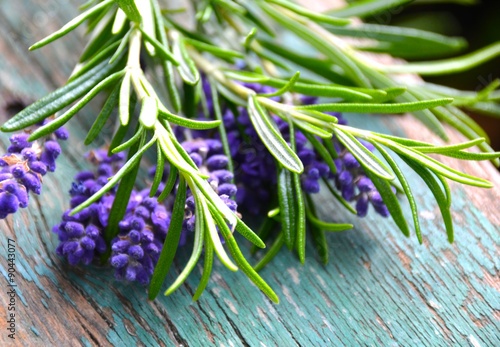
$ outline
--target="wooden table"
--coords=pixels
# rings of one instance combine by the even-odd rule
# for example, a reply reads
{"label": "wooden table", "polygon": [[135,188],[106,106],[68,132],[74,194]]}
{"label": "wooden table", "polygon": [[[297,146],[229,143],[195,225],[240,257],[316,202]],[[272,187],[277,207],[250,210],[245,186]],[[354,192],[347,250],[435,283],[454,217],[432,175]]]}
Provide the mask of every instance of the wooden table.
{"label": "wooden table", "polygon": [[[77,119],[70,122],[71,139],[64,147],[64,156],[59,159],[57,173],[45,176],[42,196],[32,198],[29,208],[0,222],[2,232],[0,269],[3,276],[0,294],[0,345],[39,346],[115,345],[120,346],[146,345],[223,346],[331,346],[347,345],[398,346],[500,346],[499,327],[500,314],[499,285],[500,174],[488,163],[452,163],[454,167],[493,181],[496,187],[488,191],[453,184],[453,215],[456,225],[456,242],[451,245],[447,243],[438,209],[422,181],[411,175],[411,181],[420,206],[425,242],[420,247],[414,236],[407,240],[397,231],[393,222],[374,216],[364,219],[345,217],[329,202],[323,203],[325,215],[354,223],[355,229],[344,233],[327,235],[332,259],[325,267],[315,258],[312,247],[308,246],[306,264],[302,267],[294,255],[284,251],[261,273],[282,299],[279,305],[272,304],[240,273],[230,273],[218,263],[206,292],[197,303],[190,300],[202,269],[197,268],[184,286],[172,296],[148,302],[144,288],[115,282],[108,268],[72,268],[55,255],[56,237],[51,230],[69,204],[66,194],[75,173],[86,165],[81,155],[85,150],[80,143],[95,115],[95,105],[80,113]],[[76,7],[66,6],[63,0],[20,0],[0,2],[0,99],[4,100],[8,92],[33,97],[39,97],[63,84],[82,47],[80,34],[74,34],[40,51],[28,53],[28,46],[57,28],[77,12]],[[352,124],[430,141],[436,140],[422,126],[410,117],[355,116],[350,118]],[[6,282],[8,237],[16,241],[17,294],[16,341],[8,338],[6,318],[8,301]],[[179,272],[187,258],[185,254],[175,262],[175,272]],[[6,147],[8,135],[1,135],[2,149]],[[409,206],[404,202],[409,221]]]}

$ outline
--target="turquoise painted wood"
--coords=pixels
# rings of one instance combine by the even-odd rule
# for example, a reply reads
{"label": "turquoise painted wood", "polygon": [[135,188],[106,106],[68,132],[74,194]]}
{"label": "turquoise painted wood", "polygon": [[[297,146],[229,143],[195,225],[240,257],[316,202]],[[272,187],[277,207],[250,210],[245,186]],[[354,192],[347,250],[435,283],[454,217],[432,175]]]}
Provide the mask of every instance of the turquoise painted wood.
{"label": "turquoise painted wood", "polygon": [[[499,252],[500,244],[500,175],[489,163],[459,164],[451,162],[456,168],[493,180],[495,189],[483,190],[452,184],[456,242],[448,245],[437,207],[422,181],[410,174],[412,187],[416,193],[423,225],[425,243],[419,247],[415,237],[404,238],[391,221],[376,217],[357,219],[345,215],[336,203],[321,201],[325,218],[353,223],[356,229],[344,233],[327,235],[331,252],[330,263],[324,267],[315,257],[312,247],[308,245],[306,265],[300,265],[295,255],[284,251],[261,273],[282,299],[279,305],[272,304],[240,273],[231,273],[217,263],[211,282],[200,301],[192,303],[191,297],[200,277],[201,268],[197,268],[184,286],[170,297],[148,302],[144,288],[115,282],[109,269],[94,267],[73,269],[55,255],[56,236],[50,232],[68,205],[66,194],[75,173],[86,165],[81,155],[85,150],[80,143],[95,115],[95,109],[88,108],[69,124],[71,139],[66,145],[56,173],[45,177],[42,197],[33,198],[28,209],[1,222],[0,346],[99,346],[174,346],[365,346],[500,346]],[[63,7],[66,2],[61,0],[29,1],[0,1],[0,101],[5,101],[7,93],[37,98],[63,84],[82,46],[78,33],[37,52],[27,53],[28,46],[55,29],[76,13],[76,6]],[[435,140],[423,127],[408,117],[392,118],[353,116],[349,118],[353,125],[431,141]],[[18,290],[16,340],[9,339],[6,330],[7,298],[6,289],[7,267],[6,259],[8,238],[16,240],[16,262]],[[188,251],[175,261],[175,270],[177,275],[189,256]],[[1,135],[1,148],[6,149],[7,135]]]}

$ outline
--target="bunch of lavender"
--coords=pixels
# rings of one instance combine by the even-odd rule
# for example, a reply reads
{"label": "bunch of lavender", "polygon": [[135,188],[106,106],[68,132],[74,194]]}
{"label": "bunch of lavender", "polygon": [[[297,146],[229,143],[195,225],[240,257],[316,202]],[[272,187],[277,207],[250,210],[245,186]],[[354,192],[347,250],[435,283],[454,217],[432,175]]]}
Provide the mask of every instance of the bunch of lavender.
{"label": "bunch of lavender", "polygon": [[[83,13],[59,30],[31,47],[37,49],[67,34],[87,20],[92,33],[78,65],[67,84],[23,110],[2,126],[2,131],[17,131],[36,124],[61,111],[54,120],[39,127],[24,140],[32,142],[51,134],[71,119],[96,95],[110,92],[85,141],[87,145],[95,139],[117,108],[116,133],[110,143],[111,153],[128,152],[123,164],[98,190],[74,194],[75,202],[61,231],[65,244],[60,251],[74,262],[88,262],[88,249],[104,250],[94,230],[104,228],[104,244],[110,252],[112,244],[127,257],[114,258],[122,277],[146,282],[156,255],[138,250],[138,234],[143,234],[150,252],[162,241],[143,231],[152,222],[152,200],[133,190],[142,156],[156,146],[157,165],[149,196],[162,201],[171,195],[170,221],[160,254],[150,279],[149,298],[157,295],[171,265],[184,229],[194,229],[193,253],[185,270],[167,293],[178,286],[197,263],[204,249],[204,271],[196,298],[207,284],[214,253],[231,270],[240,269],[275,302],[279,299],[242,256],[233,234],[234,229],[261,248],[263,241],[244,224],[229,198],[234,193],[241,206],[252,199],[252,189],[262,199],[252,180],[236,192],[226,173],[223,180],[215,172],[221,170],[233,171],[234,144],[238,134],[259,139],[258,157],[272,159],[270,166],[245,158],[240,171],[255,176],[267,175],[271,186],[276,186],[277,201],[271,201],[271,217],[280,219],[282,232],[275,243],[295,247],[303,261],[306,221],[321,248],[326,249],[324,230],[343,230],[351,225],[322,222],[317,218],[310,195],[320,188],[320,180],[347,209],[363,216],[370,204],[382,215],[390,214],[405,235],[411,234],[392,186],[399,182],[412,210],[415,233],[421,243],[417,205],[403,171],[392,157],[397,155],[428,184],[442,212],[449,240],[453,240],[449,192],[446,179],[485,188],[493,186],[488,182],[453,169],[428,156],[435,153],[467,160],[491,160],[498,165],[500,153],[494,153],[484,137],[484,133],[462,109],[498,114],[498,81],[494,82],[479,93],[467,93],[422,82],[403,83],[393,74],[408,73],[435,75],[465,70],[498,54],[499,43],[461,58],[414,64],[381,65],[358,53],[365,49],[397,55],[413,46],[415,55],[456,51],[464,42],[438,35],[364,24],[350,25],[349,12],[362,17],[389,6],[362,6],[325,13],[314,12],[290,2],[281,0],[189,2],[196,31],[192,31],[178,22],[175,13],[161,10],[158,0],[105,0],[87,2]],[[442,123],[448,123],[471,140],[466,143],[440,146],[374,132],[342,124],[335,112],[373,113],[392,114],[410,112],[444,140],[448,137]],[[228,167],[216,155],[207,157],[182,145],[177,130],[180,126],[193,132],[216,129]],[[27,200],[19,184],[36,192],[34,181],[18,177],[2,185],[2,217],[13,212]],[[212,109],[215,120],[196,120],[196,107],[200,94],[200,77],[207,76],[211,94],[204,104]],[[294,35],[315,51],[310,57],[283,42],[281,32]],[[94,204],[104,204],[109,211],[106,228],[97,214],[91,214]],[[342,40],[344,36],[368,38],[375,45],[361,46]],[[323,98],[320,103],[292,102],[297,94]],[[149,74],[163,70],[163,87],[156,86]],[[128,207],[131,197],[140,198],[149,206]],[[14,164],[3,159],[4,174],[22,175],[9,169]],[[236,58],[244,60],[247,70],[232,69]],[[119,223],[128,217],[136,221],[125,228]],[[228,117],[233,119],[239,131],[227,125]],[[186,219],[186,204],[196,217]],[[476,145],[482,152],[472,153],[465,150]],[[244,83],[256,83],[262,86],[257,90]],[[33,174],[36,159],[25,173]],[[136,101],[140,102],[140,112],[134,113]],[[166,180],[162,181],[165,167],[169,168]],[[140,61],[147,62],[148,70],[144,71]],[[291,65],[300,68],[294,75],[291,71]],[[81,231],[90,224],[96,227]],[[374,147],[383,160],[372,151]]]}
{"label": "bunch of lavender", "polygon": [[[27,208],[29,201],[29,193],[32,192],[37,195],[41,194],[42,184],[42,177],[48,172],[54,172],[56,168],[56,159],[61,154],[60,140],[66,140],[68,137],[68,133],[65,128],[60,128],[53,133],[37,141],[29,142],[29,132],[16,133],[10,137],[10,145],[7,149],[8,154],[3,155],[0,159],[0,219],[4,219],[10,214],[14,213],[20,208]],[[45,125],[46,121],[43,121],[41,125]]]}

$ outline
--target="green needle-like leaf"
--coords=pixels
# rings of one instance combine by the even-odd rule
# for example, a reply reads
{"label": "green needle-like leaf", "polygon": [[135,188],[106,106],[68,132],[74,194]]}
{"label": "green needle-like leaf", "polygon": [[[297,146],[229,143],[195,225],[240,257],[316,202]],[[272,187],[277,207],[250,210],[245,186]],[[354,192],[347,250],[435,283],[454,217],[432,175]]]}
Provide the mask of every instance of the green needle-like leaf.
{"label": "green needle-like leaf", "polygon": [[253,232],[242,220],[238,218],[235,230],[257,247],[262,248],[266,248],[265,244],[258,235]]}
{"label": "green needle-like leaf", "polygon": [[284,94],[292,90],[295,84],[298,80],[300,76],[300,72],[298,70],[287,83],[282,87],[276,91],[272,93],[264,94],[259,94],[259,96],[271,97],[275,96],[279,96]]}
{"label": "green needle-like leaf", "polygon": [[277,131],[275,127],[271,122],[270,117],[262,108],[258,102],[255,95],[251,95],[248,100],[248,111],[250,119],[254,127],[260,138],[273,156],[286,168],[291,171],[297,173],[301,173],[303,170],[303,165],[297,155],[290,148],[279,132]]}
{"label": "green needle-like leaf", "polygon": [[98,116],[92,125],[84,141],[84,145],[88,145],[93,142],[98,135],[99,135],[110,116],[113,110],[118,103],[119,89],[119,85],[116,85],[112,92],[110,94],[102,108]]}
{"label": "green needle-like leaf", "polygon": [[187,188],[186,183],[181,175],[173,207],[170,223],[165,241],[157,264],[154,270],[149,287],[148,293],[148,297],[150,300],[154,300],[158,294],[171,266],[177,250],[181,234],[183,221],[184,221],[184,214]]}
{"label": "green needle-like leaf", "polygon": [[[239,269],[241,269],[256,286],[271,300],[275,303],[279,303],[279,298],[272,289],[258,274],[247,261],[244,257],[229,229],[221,214],[219,213],[214,213],[213,216],[215,219],[230,251]],[[210,206],[211,210],[215,212],[215,206]]]}
{"label": "green needle-like leaf", "polygon": [[[366,170],[366,175],[370,178],[383,199],[383,201],[396,224],[405,236],[408,237],[410,236],[410,231],[405,217],[402,211],[401,206],[395,194],[392,190],[390,183],[371,173],[370,171]],[[366,169],[364,163],[360,162],[362,166]]]}
{"label": "green needle-like leaf", "polygon": [[[221,261],[229,270],[233,271],[237,271],[238,267],[231,261],[229,257],[225,251],[216,228],[216,226],[210,210],[209,209],[206,201],[200,196],[204,196],[200,193],[195,195],[200,198],[202,207],[204,210],[205,223],[210,233],[211,241],[214,247],[215,252]],[[225,221],[223,222],[219,219],[219,230],[223,229],[225,225],[227,229],[227,225]],[[223,236],[228,237],[233,237],[230,231],[229,234]]]}
{"label": "green needle-like leaf", "polygon": [[214,255],[214,250],[211,241],[208,229],[205,228],[205,245],[204,249],[205,255],[204,260],[204,264],[202,276],[199,284],[193,297],[193,301],[197,301],[205,289],[209,281],[213,263]]}
{"label": "green needle-like leaf", "polygon": [[142,19],[141,15],[138,9],[134,0],[115,0],[123,11],[124,11],[127,16],[128,19],[136,23],[140,23]]}
{"label": "green needle-like leaf", "polygon": [[213,120],[203,121],[192,119],[187,118],[175,115],[160,107],[158,110],[158,115],[168,121],[175,124],[188,128],[196,130],[203,130],[212,129],[217,127],[221,124],[221,120]]}
{"label": "green needle-like leaf", "polygon": [[238,58],[242,59],[245,57],[242,53],[235,51],[218,47],[214,45],[205,43],[197,40],[188,38],[184,38],[185,42],[193,46],[199,50],[208,52],[215,56],[217,56],[226,59],[234,58]]}
{"label": "green needle-like leaf", "polygon": [[292,178],[292,173],[283,168],[279,170],[277,186],[278,188],[278,199],[279,203],[282,232],[284,235],[285,243],[290,250],[294,245],[297,231],[296,224],[297,213],[294,194],[294,188]]}
{"label": "green needle-like leaf", "polygon": [[292,11],[300,15],[310,19],[316,22],[319,22],[336,26],[343,26],[348,24],[352,21],[349,19],[341,18],[337,18],[326,15],[316,12],[308,10],[291,2],[280,0],[267,0],[268,2],[276,4],[282,7]]}
{"label": "green needle-like leaf", "polygon": [[439,184],[432,173],[425,167],[414,161],[409,160],[403,156],[400,157],[418,174],[419,174],[432,192],[437,202],[439,207],[445,224],[448,240],[451,244],[454,239],[454,235],[453,224],[451,215],[449,207],[450,207],[451,203],[443,192]]}
{"label": "green needle-like leaf", "polygon": [[172,42],[173,52],[174,56],[178,62],[178,70],[182,78],[187,84],[192,85],[196,85],[200,78],[199,72],[195,64],[187,52],[184,43],[183,39],[179,33],[174,33]]}
{"label": "green needle-like leaf", "polygon": [[137,130],[131,138],[125,142],[118,146],[114,147],[111,151],[112,154],[118,153],[125,150],[129,148],[137,142],[139,141],[139,139],[143,136],[144,132],[144,128],[140,125]]}
{"label": "green needle-like leaf", "polygon": [[201,256],[203,248],[205,231],[207,227],[205,224],[205,217],[203,207],[199,199],[195,199],[196,210],[195,232],[193,250],[191,255],[186,265],[182,271],[171,286],[165,291],[165,295],[167,296],[171,294],[182,285],[195,267],[197,263]]}
{"label": "green needle-like leaf", "polygon": [[109,76],[103,80],[90,90],[86,95],[67,111],[52,121],[34,131],[29,137],[29,141],[33,141],[43,136],[45,136],[53,132],[59,128],[67,122],[79,111],[91,100],[101,91],[109,86],[123,75],[125,73],[123,71],[119,71]]}
{"label": "green needle-like leaf", "polygon": [[158,52],[163,59],[168,61],[175,65],[179,67],[180,63],[177,57],[171,52],[170,52],[169,48],[164,46],[163,44],[153,37],[148,34],[143,29],[139,27],[139,29],[141,32],[145,40],[151,44]]}
{"label": "green needle-like leaf", "polygon": [[149,196],[152,197],[157,193],[160,183],[161,184],[165,167],[165,158],[162,151],[159,143],[157,141],[157,163],[155,173],[152,184],[151,185],[150,192]]}
{"label": "green needle-like leaf", "polygon": [[372,143],[382,155],[387,162],[391,167],[396,176],[401,184],[402,187],[410,205],[411,210],[415,228],[416,235],[418,240],[421,245],[423,241],[422,237],[417,205],[415,199],[411,190],[410,185],[400,168],[395,161],[384,148],[375,142]]}
{"label": "green needle-like leaf", "polygon": [[342,18],[357,17],[362,18],[375,15],[393,9],[397,8],[415,0],[365,0],[363,1],[357,1],[350,4],[343,8],[329,11],[328,13]]}
{"label": "green needle-like leaf", "polygon": [[10,132],[20,130],[32,125],[40,122],[49,116],[69,105],[76,100],[84,95],[104,79],[116,67],[117,63],[109,64],[106,61],[101,63],[73,81],[40,99],[23,110],[7,121],[1,128],[2,131]]}
{"label": "green needle-like leaf", "polygon": [[330,223],[322,221],[315,216],[311,211],[307,211],[307,220],[313,225],[322,230],[332,232],[341,232],[352,229],[354,225],[345,223],[345,224],[334,223]]}
{"label": "green needle-like leaf", "polygon": [[385,180],[392,180],[395,178],[392,172],[377,157],[360,142],[353,136],[347,132],[343,131],[341,128],[337,128],[336,133],[337,137],[342,144],[349,150],[358,161],[364,165],[366,169],[381,178]]}
{"label": "green needle-like leaf", "polygon": [[112,4],[113,0],[105,0],[92,8],[81,14],[76,17],[66,24],[61,28],[47,37],[39,41],[30,47],[29,50],[34,50],[42,47],[54,41],[70,32],[76,28],[86,20],[97,12],[101,10],[111,4]]}
{"label": "green needle-like leaf", "polygon": [[378,65],[378,69],[382,70],[389,73],[414,73],[427,76],[434,75],[443,75],[456,73],[468,70],[494,58],[500,56],[500,42],[497,42],[480,49],[475,52],[467,54],[463,56],[439,61],[423,62],[407,63],[403,65],[398,65],[394,64],[385,66]]}
{"label": "green needle-like leaf", "polygon": [[352,59],[332,41],[325,42],[324,38],[319,36],[319,35],[304,24],[284,14],[274,7],[262,2],[259,2],[260,7],[272,18],[286,29],[294,33],[303,40],[313,46],[318,51],[324,54],[338,65],[341,66],[347,76],[355,82],[358,86],[365,87],[371,87],[371,83],[360,69],[356,62]]}
{"label": "green needle-like leaf", "polygon": [[417,111],[449,104],[454,100],[450,98],[444,98],[442,99],[427,100],[403,103],[372,104],[368,103],[361,104],[355,103],[342,103],[318,104],[302,106],[298,106],[297,109],[302,110],[314,110],[324,112],[342,112],[365,113],[384,113],[388,114],[397,113],[403,113]]}
{"label": "green needle-like leaf", "polygon": [[177,180],[178,174],[178,170],[175,166],[171,165],[169,167],[169,175],[165,184],[165,186],[158,198],[158,201],[161,202],[169,196],[173,189]]}

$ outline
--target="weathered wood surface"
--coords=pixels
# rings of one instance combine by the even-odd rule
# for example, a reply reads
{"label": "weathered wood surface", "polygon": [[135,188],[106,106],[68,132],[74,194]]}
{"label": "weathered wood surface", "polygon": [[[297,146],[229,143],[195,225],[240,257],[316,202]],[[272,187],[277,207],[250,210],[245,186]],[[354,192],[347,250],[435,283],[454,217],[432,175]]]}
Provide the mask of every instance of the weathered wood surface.
{"label": "weathered wood surface", "polygon": [[[447,243],[437,206],[423,183],[412,174],[411,181],[420,206],[425,242],[419,247],[415,237],[404,239],[392,222],[376,217],[352,219],[356,230],[327,236],[332,258],[325,267],[314,258],[312,247],[307,248],[309,257],[303,267],[291,253],[283,252],[261,273],[282,299],[279,305],[272,304],[240,273],[231,273],[217,263],[212,281],[200,300],[194,304],[190,299],[202,271],[198,268],[183,287],[172,296],[148,303],[145,290],[139,286],[116,283],[109,268],[71,268],[55,255],[56,237],[50,230],[68,204],[66,194],[74,174],[84,166],[81,141],[95,114],[88,108],[69,124],[72,138],[64,147],[65,155],[59,160],[57,173],[45,176],[42,197],[33,198],[27,210],[0,222],[1,234],[0,346],[39,346],[115,345],[122,346],[144,345],[225,346],[328,346],[337,345],[406,346],[498,346],[500,321],[499,281],[500,175],[489,163],[453,164],[457,168],[495,182],[495,188],[488,190],[466,188],[452,183],[456,240],[453,246]],[[67,6],[63,0],[0,1],[0,102],[10,92],[37,98],[63,84],[81,47],[80,37],[74,34],[60,42],[34,53],[27,53],[28,46],[58,27],[76,13],[76,6]],[[15,239],[18,294],[16,341],[7,338],[6,319],[8,298],[6,294],[7,238]],[[350,121],[355,125],[433,141],[433,136],[408,116],[400,119],[355,116]],[[335,205],[325,201],[323,211],[327,217],[346,220]],[[177,274],[187,258],[185,254],[175,264]],[[7,135],[1,135],[2,149],[7,145]]]}

